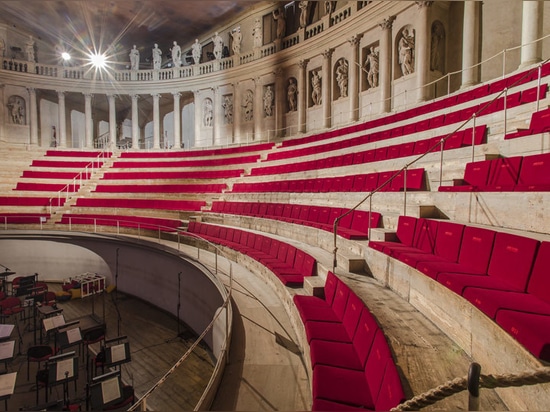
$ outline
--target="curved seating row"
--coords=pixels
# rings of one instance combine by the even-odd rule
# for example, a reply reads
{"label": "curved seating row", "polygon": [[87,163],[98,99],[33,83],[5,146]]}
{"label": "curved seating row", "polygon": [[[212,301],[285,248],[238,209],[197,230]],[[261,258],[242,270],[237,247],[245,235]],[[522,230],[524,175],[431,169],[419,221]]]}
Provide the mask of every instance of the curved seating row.
{"label": "curved seating row", "polygon": [[191,150],[186,151],[182,150],[177,150],[158,152],[125,152],[121,153],[120,158],[171,158],[194,157],[225,155],[237,154],[256,151],[270,150],[276,143],[261,143],[228,148],[212,149]]}
{"label": "curved seating row", "polygon": [[389,347],[383,333],[372,314],[359,297],[343,282],[332,273],[328,272],[324,290],[324,297],[295,295],[293,299],[302,320],[310,348],[310,355],[313,374],[312,380],[313,400],[312,410],[390,410],[404,400],[403,387]]}
{"label": "curved seating row", "polygon": [[294,287],[299,287],[303,286],[304,277],[316,275],[316,261],[312,256],[298,248],[285,242],[266,236],[244,230],[198,222],[190,221],[188,231],[209,241],[229,247],[254,259],[272,271],[275,275],[285,286]]}
{"label": "curved seating row", "polygon": [[45,154],[46,157],[74,157],[95,158],[103,154],[104,157],[111,157],[112,153],[110,152],[105,152],[85,150],[74,150],[58,149],[56,150],[48,149]]}
{"label": "curved seating row", "polygon": [[437,189],[442,192],[505,191],[550,191],[550,152],[541,154],[526,156],[519,156],[472,162],[466,164],[463,179],[455,179],[452,186],[441,186]]}
{"label": "curved seating row", "polygon": [[67,180],[72,180],[76,178],[80,178],[86,180],[91,178],[91,172],[68,172],[46,171],[26,170],[22,172],[21,178],[38,179],[44,179]]}
{"label": "curved seating row", "polygon": [[222,166],[257,162],[260,158],[260,154],[257,154],[239,157],[221,158],[194,160],[168,160],[158,161],[149,159],[141,161],[115,161],[112,167],[115,168],[125,169],[136,168],[172,168],[195,167]]}
{"label": "curved seating row", "polygon": [[131,215],[90,214],[79,214],[65,213],[62,217],[58,224],[101,226],[108,226],[125,227],[154,230],[160,230],[164,232],[175,232],[182,224],[180,220],[155,217],[147,217]]}
{"label": "curved seating row", "polygon": [[244,169],[229,169],[227,170],[207,170],[201,171],[197,170],[193,171],[168,171],[146,172],[139,171],[129,172],[123,172],[117,171],[104,173],[102,180],[140,180],[153,179],[157,180],[172,179],[221,179],[237,177],[244,173]]}
{"label": "curved seating row", "polygon": [[105,162],[102,160],[87,160],[83,161],[77,160],[60,160],[40,159],[36,159],[32,161],[30,167],[37,167],[60,168],[74,168],[83,169],[93,163],[99,167]]}
{"label": "curved seating row", "polygon": [[[469,301],[493,319],[537,357],[550,362],[550,287],[550,277],[547,273],[550,262],[550,243],[523,236],[445,221],[405,216],[399,216],[396,242],[370,242],[369,246],[410,266],[440,283]],[[535,328],[534,319],[538,319],[539,323]]]}
{"label": "curved seating row", "polygon": [[[267,218],[312,227],[332,232],[335,219],[350,210],[345,208],[282,203],[238,202],[214,201],[210,212]],[[369,228],[375,228],[379,226],[381,218],[380,213],[354,210],[339,221],[337,234],[347,239],[356,240],[364,240],[368,238]]]}
{"label": "curved seating row", "polygon": [[104,184],[100,184],[91,192],[112,193],[220,193],[227,188],[227,184],[146,184],[137,184],[133,185],[129,184],[116,184],[110,185]]}
{"label": "curved seating row", "polygon": [[[380,189],[380,191],[403,191],[405,187],[405,175],[402,171],[396,170],[391,171],[377,172],[365,174],[321,178],[299,179],[288,179],[275,181],[246,183],[235,183],[232,188],[231,192],[239,193],[270,192],[314,193],[339,192],[369,192],[374,190],[394,176],[396,176],[391,182]],[[409,169],[406,173],[406,186],[407,190],[426,190],[425,170],[422,167],[417,169]]]}
{"label": "curved seating row", "polygon": [[0,213],[0,224],[37,224],[44,223],[50,218],[50,214],[46,213]]}
{"label": "curved seating row", "polygon": [[34,197],[29,196],[25,197],[19,196],[0,196],[0,206],[63,206],[66,200],[64,197],[59,198],[55,197],[54,198],[46,197]]}
{"label": "curved seating row", "polygon": [[546,132],[550,131],[550,107],[542,110],[536,111],[532,113],[530,121],[529,128],[525,129],[519,129],[514,132],[507,133],[504,138],[505,140],[517,138]]}
{"label": "curved seating row", "polygon": [[[408,142],[395,145],[382,147],[320,159],[270,166],[260,166],[252,168],[250,174],[256,176],[299,172],[329,168],[356,165],[410,156],[423,154],[443,139],[447,135],[441,135],[435,137],[419,140],[415,142]],[[445,142],[443,146],[443,150],[450,150],[472,145],[472,135],[476,146],[484,142],[487,126],[485,125],[478,125],[475,129],[471,128],[459,131],[450,136]],[[440,150],[439,146],[435,151]]]}
{"label": "curved seating row", "polygon": [[111,208],[147,209],[171,210],[188,211],[199,211],[202,207],[206,205],[206,201],[182,200],[150,199],[126,199],[116,197],[118,198],[78,198],[74,206],[75,207]]}
{"label": "curved seating row", "polygon": [[[67,188],[67,183],[45,183],[23,182],[18,182],[13,190],[22,191],[36,191],[57,192],[63,190]],[[79,184],[74,184],[69,183],[71,192],[77,192],[80,188]]]}

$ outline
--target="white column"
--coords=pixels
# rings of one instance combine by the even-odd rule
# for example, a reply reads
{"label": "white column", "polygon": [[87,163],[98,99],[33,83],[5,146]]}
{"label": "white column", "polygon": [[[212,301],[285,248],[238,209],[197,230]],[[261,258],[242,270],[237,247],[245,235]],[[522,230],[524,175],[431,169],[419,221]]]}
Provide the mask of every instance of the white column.
{"label": "white column", "polygon": [[542,1],[524,0],[523,3],[522,30],[522,39],[521,60],[520,68],[522,68],[536,63],[542,61],[542,41],[534,42],[542,36],[543,22],[544,5]]}
{"label": "white column", "polygon": [[93,148],[93,134],[92,111],[92,94],[88,93],[84,93],[85,103],[85,147],[89,149]]}
{"label": "white column", "polygon": [[30,99],[30,144],[34,146],[38,145],[38,111],[37,104],[36,89],[32,88],[28,88]]}
{"label": "white column", "polygon": [[234,93],[233,94],[233,142],[240,142],[242,139],[241,132],[241,128],[240,128],[242,120],[241,101],[241,95],[239,86],[239,82],[233,84]]}
{"label": "white column", "polygon": [[153,100],[153,149],[160,149],[160,113],[159,106],[160,94],[156,93],[152,94]]}
{"label": "white column", "polygon": [[463,41],[462,72],[462,83],[461,88],[465,88],[473,85],[479,83],[479,66],[471,67],[478,63],[477,59],[479,47],[479,39],[480,3],[475,1],[465,1],[464,4]]}
{"label": "white column", "polygon": [[391,77],[392,45],[392,27],[393,23],[396,18],[395,16],[390,16],[379,24],[382,30],[382,34],[380,38],[379,65],[380,100],[382,101],[382,105],[381,112],[387,112],[391,111],[391,85],[392,81]]}
{"label": "white column", "polygon": [[417,75],[417,101],[420,102],[427,100],[429,98],[428,87],[425,86],[428,82],[430,55],[430,44],[429,9],[434,1],[416,1],[419,11],[419,15],[417,20],[416,39],[416,56],[415,56]]}
{"label": "white column", "polygon": [[307,66],[309,61],[310,60],[306,59],[299,62],[299,68],[298,91],[298,132],[305,133],[307,128],[306,126],[307,96]]}
{"label": "white column", "polygon": [[221,133],[223,125],[224,125],[225,117],[223,112],[221,91],[220,87],[215,87],[213,90],[214,94],[213,105],[213,145],[222,145],[221,137]]}
{"label": "white column", "polygon": [[264,117],[263,100],[263,89],[261,79],[259,76],[254,79],[255,84],[254,97],[254,111],[253,116],[254,128],[254,134],[253,139],[257,140],[261,139],[262,125]]}
{"label": "white column", "polygon": [[284,105],[286,94],[284,93],[283,74],[283,70],[279,67],[275,72],[275,128],[276,128],[274,137],[279,137],[285,134],[283,130],[284,124],[284,111],[285,103]]}
{"label": "white column", "polygon": [[[173,106],[174,110],[173,111],[173,118],[174,140],[174,148],[177,149],[181,148],[181,112],[180,103],[181,93],[177,92],[172,92],[174,101]],[[179,68],[178,71],[179,73]]]}
{"label": "white column", "polygon": [[358,120],[359,116],[359,50],[360,38],[361,40],[363,34],[353,35],[349,40],[351,48],[351,57],[349,65],[349,90],[348,94],[349,98],[349,120],[353,122]]}
{"label": "white column", "polygon": [[58,146],[63,148],[67,147],[66,123],[66,114],[65,99],[65,95],[63,91],[58,91],[58,106],[59,140],[59,144]]}
{"label": "white column", "polygon": [[114,150],[116,147],[116,138],[117,140],[116,131],[116,110],[115,95],[107,95],[109,107],[109,146],[110,150]]}
{"label": "white column", "polygon": [[327,49],[322,53],[323,57],[322,72],[322,95],[323,117],[323,128],[330,128],[332,121],[332,102],[331,98],[332,80],[332,70],[331,72],[332,64],[332,56],[334,49]]}
{"label": "white column", "polygon": [[138,103],[139,95],[133,93],[131,96],[132,105],[131,109],[132,113],[131,115],[132,129],[132,149],[139,149],[140,132],[139,123],[139,110]]}
{"label": "white column", "polygon": [[195,104],[194,106],[195,114],[194,112],[195,124],[195,146],[198,142],[202,147],[203,143],[201,138],[202,120],[202,105],[200,99],[200,91],[196,90],[198,91],[194,91],[194,100]]}

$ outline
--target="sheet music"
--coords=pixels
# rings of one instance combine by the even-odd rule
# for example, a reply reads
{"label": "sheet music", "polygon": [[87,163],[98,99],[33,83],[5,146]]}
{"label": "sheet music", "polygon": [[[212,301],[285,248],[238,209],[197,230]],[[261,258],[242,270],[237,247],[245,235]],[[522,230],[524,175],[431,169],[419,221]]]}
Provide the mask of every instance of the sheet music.
{"label": "sheet music", "polygon": [[9,337],[10,336],[14,329],[14,325],[10,324],[0,324],[0,339]]}
{"label": "sheet music", "polygon": [[80,328],[78,327],[76,328],[70,329],[66,331],[68,342],[70,344],[72,344],[81,341],[82,338],[81,337]]}
{"label": "sheet music", "polygon": [[4,360],[8,359],[13,358],[14,350],[15,340],[11,340],[13,341],[4,342],[0,343],[0,360]]}
{"label": "sheet music", "polygon": [[[74,376],[74,359],[72,358],[68,358],[70,359],[61,360],[57,362],[56,377],[56,381],[61,381],[70,378]],[[66,375],[66,372],[68,372],[68,375]]]}
{"label": "sheet music", "polygon": [[12,372],[14,373],[3,374],[5,375],[0,375],[0,397],[2,396],[6,396],[11,395],[14,393],[14,389],[16,380],[17,372]]}
{"label": "sheet music", "polygon": [[112,378],[102,382],[101,384],[103,403],[106,404],[117,399],[121,397],[119,381],[118,377]]}
{"label": "sheet music", "polygon": [[125,344],[120,344],[111,347],[111,359],[112,363],[115,363],[123,361],[126,359],[126,355]]}
{"label": "sheet music", "polygon": [[64,316],[62,315],[58,315],[52,317],[43,319],[43,321],[44,327],[47,332],[51,330],[59,327],[64,325],[65,323]]}

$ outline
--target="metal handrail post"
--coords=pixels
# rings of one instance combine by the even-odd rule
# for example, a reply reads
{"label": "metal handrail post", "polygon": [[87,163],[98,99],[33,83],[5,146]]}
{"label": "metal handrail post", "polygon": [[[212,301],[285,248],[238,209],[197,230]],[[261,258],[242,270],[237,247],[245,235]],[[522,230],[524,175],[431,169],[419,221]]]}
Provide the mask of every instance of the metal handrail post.
{"label": "metal handrail post", "polygon": [[404,178],[404,216],[408,215],[407,214],[407,174],[408,168],[406,165],[404,169],[403,168]]}
{"label": "metal handrail post", "polygon": [[98,219],[94,218],[94,233],[97,233],[97,220]]}
{"label": "metal handrail post", "polygon": [[439,182],[439,186],[443,185],[442,184],[443,163],[444,155],[444,139],[441,139],[440,144],[440,163]]}
{"label": "metal handrail post", "polygon": [[470,161],[474,162],[475,152],[475,142],[476,124],[476,114],[474,113],[472,117],[473,121],[472,134],[472,160]]}
{"label": "metal handrail post", "polygon": [[469,394],[468,405],[468,411],[478,411],[480,402],[479,398],[480,392],[480,384],[481,366],[477,363],[473,362],[470,366],[468,373],[468,390]]}
{"label": "metal handrail post", "polygon": [[507,101],[508,91],[508,87],[505,87],[504,90],[504,105],[503,109],[504,115],[504,132],[503,136],[506,136],[507,132]]}
{"label": "metal handrail post", "polygon": [[539,109],[540,101],[540,90],[541,86],[542,68],[542,64],[539,64],[538,71],[537,88],[537,92],[536,111],[540,110]]}

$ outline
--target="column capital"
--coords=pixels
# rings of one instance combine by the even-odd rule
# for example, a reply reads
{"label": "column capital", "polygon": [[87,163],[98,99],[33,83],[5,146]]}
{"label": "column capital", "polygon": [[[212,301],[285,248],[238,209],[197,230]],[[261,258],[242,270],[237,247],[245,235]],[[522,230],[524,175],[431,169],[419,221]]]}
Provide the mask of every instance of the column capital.
{"label": "column capital", "polygon": [[64,97],[65,93],[65,91],[57,90],[56,91],[56,92],[59,98],[60,98]]}
{"label": "column capital", "polygon": [[431,7],[434,2],[435,1],[415,1],[415,2],[419,9],[420,8],[427,7]]}
{"label": "column capital", "polygon": [[132,100],[136,100],[137,102],[138,98],[139,100],[141,96],[138,94],[130,94],[130,96]]}
{"label": "column capital", "polygon": [[108,99],[115,99],[119,97],[118,94],[116,94],[110,93],[112,94],[107,93],[106,95]]}
{"label": "column capital", "polygon": [[253,78],[253,80],[256,86],[260,85],[261,81],[261,76],[256,76],[258,77]]}
{"label": "column capital", "polygon": [[160,93],[151,93],[151,96],[155,99],[159,99],[161,95]]}
{"label": "column capital", "polygon": [[273,73],[275,76],[276,77],[278,78],[283,76],[283,69],[280,67],[278,67]]}
{"label": "column capital", "polygon": [[36,93],[36,89],[32,87],[28,87],[26,88],[29,94],[31,94],[31,95]]}
{"label": "column capital", "polygon": [[382,30],[387,30],[391,29],[396,18],[396,16],[394,15],[392,15],[382,21],[379,25],[380,26]]}
{"label": "column capital", "polygon": [[173,92],[171,93],[175,99],[180,97],[183,95],[179,92]]}
{"label": "column capital", "polygon": [[358,45],[360,41],[364,34],[360,33],[352,36],[348,41],[349,42],[351,46],[356,46]]}
{"label": "column capital", "polygon": [[302,59],[304,60],[300,60],[298,64],[301,69],[306,69],[309,62],[309,59]]}
{"label": "column capital", "polygon": [[332,48],[328,48],[330,49],[327,49],[322,52],[322,56],[326,59],[327,59],[331,58],[334,51],[334,49]]}
{"label": "column capital", "polygon": [[91,93],[82,93],[85,98],[89,99],[93,98],[94,95]]}

